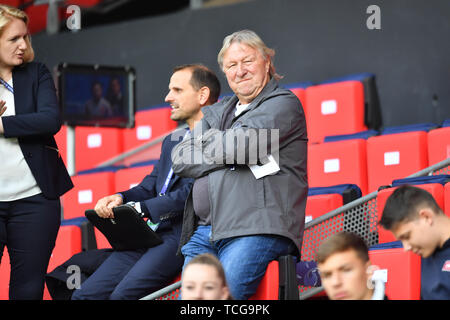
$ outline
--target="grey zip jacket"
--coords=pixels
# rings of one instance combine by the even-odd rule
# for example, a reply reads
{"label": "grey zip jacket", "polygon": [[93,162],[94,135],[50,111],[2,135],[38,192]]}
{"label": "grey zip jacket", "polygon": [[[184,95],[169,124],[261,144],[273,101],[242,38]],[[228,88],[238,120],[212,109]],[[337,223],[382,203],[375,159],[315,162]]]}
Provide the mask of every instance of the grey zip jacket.
{"label": "grey zip jacket", "polygon": [[[279,87],[273,78],[243,112],[231,122],[231,128],[224,130],[224,114],[234,111],[238,100],[236,96],[226,97],[215,104],[202,109],[204,116],[191,133],[172,150],[173,172],[182,177],[198,178],[208,175],[208,180],[211,222],[211,241],[238,236],[269,234],[290,238],[295,244],[300,255],[305,221],[305,210],[308,190],[307,175],[307,134],[305,117],[301,103],[291,91]],[[198,217],[194,214],[192,189],[185,206],[182,231],[179,249],[189,241],[197,226]],[[256,179],[248,165],[262,165],[268,163],[268,155],[272,155],[280,167],[279,172]]]}

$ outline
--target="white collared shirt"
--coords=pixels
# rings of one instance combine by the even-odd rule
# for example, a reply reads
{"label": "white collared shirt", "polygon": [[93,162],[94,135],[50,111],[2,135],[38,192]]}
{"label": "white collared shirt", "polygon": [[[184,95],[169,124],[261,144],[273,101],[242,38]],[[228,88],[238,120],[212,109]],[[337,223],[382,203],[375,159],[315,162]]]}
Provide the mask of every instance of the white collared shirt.
{"label": "white collared shirt", "polygon": [[[5,138],[4,135],[0,135],[0,201],[12,201],[42,193],[24,157],[17,138]],[[14,95],[2,85],[0,85],[0,100],[5,100],[7,109],[2,116],[15,116],[15,110]],[[8,82],[13,88],[13,82],[12,78]]]}
{"label": "white collared shirt", "polygon": [[235,117],[239,116],[249,105],[250,104],[240,104],[239,100],[236,105]]}

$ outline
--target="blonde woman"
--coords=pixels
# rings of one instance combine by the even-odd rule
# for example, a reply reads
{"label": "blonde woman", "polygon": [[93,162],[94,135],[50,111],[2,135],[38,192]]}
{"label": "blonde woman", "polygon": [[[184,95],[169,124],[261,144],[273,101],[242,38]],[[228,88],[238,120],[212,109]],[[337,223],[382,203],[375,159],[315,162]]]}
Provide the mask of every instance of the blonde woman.
{"label": "blonde woman", "polygon": [[73,185],[61,158],[53,135],[59,131],[61,125],[55,87],[51,75],[46,66],[33,61],[34,55],[28,30],[28,17],[23,11],[4,5],[0,5],[0,181],[0,256],[6,246],[10,255],[11,269],[9,299],[42,299],[44,286],[44,278],[60,224],[61,210],[59,197],[74,186]]}

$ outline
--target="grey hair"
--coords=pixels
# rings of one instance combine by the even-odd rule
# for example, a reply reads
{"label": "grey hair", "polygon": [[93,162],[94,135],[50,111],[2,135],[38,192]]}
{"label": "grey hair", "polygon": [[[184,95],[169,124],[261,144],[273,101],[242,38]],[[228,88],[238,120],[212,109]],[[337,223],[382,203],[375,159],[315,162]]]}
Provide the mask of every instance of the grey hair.
{"label": "grey hair", "polygon": [[259,50],[263,57],[265,59],[270,61],[269,73],[271,77],[276,78],[274,79],[279,80],[283,77],[276,73],[274,64],[273,63],[273,59],[275,55],[275,50],[269,48],[255,32],[250,30],[241,30],[234,33],[225,37],[223,41],[223,45],[221,49],[218,54],[218,64],[223,71],[223,58],[225,53],[234,42],[242,43]]}

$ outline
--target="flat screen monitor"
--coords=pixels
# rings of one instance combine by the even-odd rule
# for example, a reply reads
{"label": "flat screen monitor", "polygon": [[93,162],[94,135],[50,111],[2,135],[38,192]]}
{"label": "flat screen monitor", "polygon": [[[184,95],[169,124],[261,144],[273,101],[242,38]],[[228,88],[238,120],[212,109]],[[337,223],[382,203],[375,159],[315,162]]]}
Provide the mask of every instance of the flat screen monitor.
{"label": "flat screen monitor", "polygon": [[134,127],[134,121],[136,108],[135,101],[135,86],[136,78],[134,69],[130,67],[119,67],[92,65],[85,65],[62,63],[58,65],[57,76],[59,102],[61,110],[62,119],[64,124],[70,126],[86,126],[109,127],[130,128]]}

